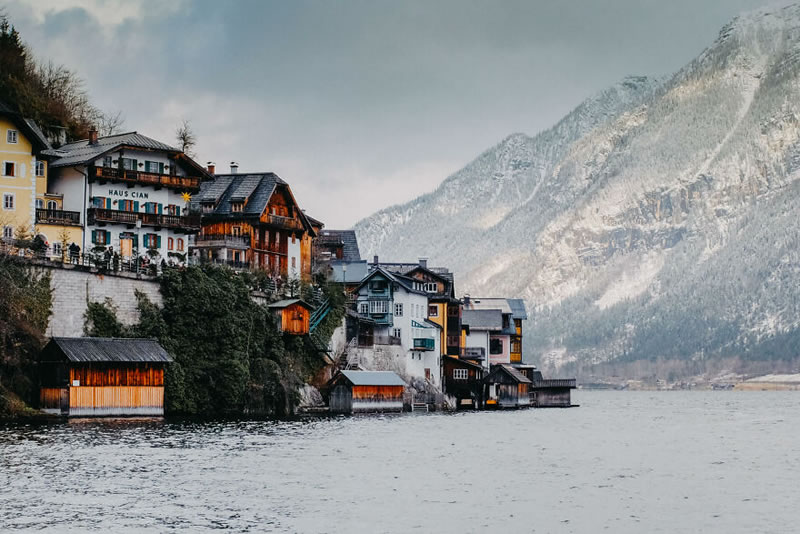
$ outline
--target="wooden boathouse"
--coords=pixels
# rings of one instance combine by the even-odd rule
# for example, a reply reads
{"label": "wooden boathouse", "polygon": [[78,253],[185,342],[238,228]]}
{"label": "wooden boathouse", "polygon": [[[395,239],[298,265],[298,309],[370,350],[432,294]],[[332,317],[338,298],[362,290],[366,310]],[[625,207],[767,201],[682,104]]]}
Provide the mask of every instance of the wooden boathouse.
{"label": "wooden boathouse", "polygon": [[40,390],[39,408],[46,413],[70,416],[160,416],[164,414],[164,371],[167,364],[172,361],[167,352],[153,339],[95,338],[72,338],[54,337],[45,347],[39,356],[38,367]]}
{"label": "wooden boathouse", "polygon": [[310,317],[313,307],[307,303],[300,299],[286,299],[268,305],[268,310],[274,312],[279,322],[278,326],[282,332],[294,335],[304,335],[309,333],[310,329]]}
{"label": "wooden boathouse", "polygon": [[443,393],[455,399],[456,409],[463,407],[478,409],[483,408],[483,382],[486,372],[484,367],[471,361],[449,356],[442,356],[443,378]]}
{"label": "wooden boathouse", "polygon": [[343,370],[333,378],[330,384],[329,405],[331,413],[397,412],[401,412],[403,408],[403,397],[406,384],[396,373],[387,371],[363,371]]}
{"label": "wooden boathouse", "polygon": [[498,364],[493,366],[491,370],[484,380],[486,390],[485,403],[487,408],[513,408],[530,407],[529,387],[532,382],[510,364]]}
{"label": "wooden boathouse", "polygon": [[535,406],[543,408],[548,407],[571,407],[571,390],[576,388],[576,379],[544,379],[534,380],[531,386],[531,394]]}

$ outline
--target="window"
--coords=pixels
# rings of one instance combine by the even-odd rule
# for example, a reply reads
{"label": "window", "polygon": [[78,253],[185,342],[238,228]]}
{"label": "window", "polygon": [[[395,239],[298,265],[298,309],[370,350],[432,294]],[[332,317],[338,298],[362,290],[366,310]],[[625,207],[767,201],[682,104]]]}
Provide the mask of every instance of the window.
{"label": "window", "polygon": [[385,314],[389,313],[388,301],[382,300],[373,300],[369,301],[370,307],[370,314]]}
{"label": "window", "polygon": [[15,171],[16,167],[14,162],[10,162],[6,161],[3,165],[3,176],[12,177],[16,176],[15,175]]}
{"label": "window", "polygon": [[171,204],[167,206],[167,213],[172,216],[180,216],[180,207],[176,205]]}
{"label": "window", "polygon": [[384,292],[387,288],[387,282],[382,280],[378,280],[376,281],[370,281],[369,285],[369,289],[374,292]]}
{"label": "window", "polygon": [[291,265],[292,269],[296,269],[296,257],[292,257],[291,260]]}
{"label": "window", "polygon": [[145,171],[149,173],[161,173],[163,168],[162,165],[164,165],[154,161],[145,161]]}
{"label": "window", "polygon": [[8,225],[3,227],[3,232],[2,237],[5,239],[12,239],[14,231],[13,226]]}
{"label": "window", "polygon": [[50,210],[57,210],[58,208],[58,203],[54,200],[49,200],[47,203],[47,209]]}
{"label": "window", "polygon": [[231,229],[232,236],[237,237],[241,236],[241,227],[239,226],[233,226]]}
{"label": "window", "polygon": [[243,203],[241,202],[235,202],[231,204],[231,208],[233,212],[241,212],[243,209]]}
{"label": "window", "polygon": [[362,315],[367,315],[369,312],[369,303],[367,302],[361,302],[359,306],[359,313]]}
{"label": "window", "polygon": [[44,161],[37,161],[36,164],[35,170],[35,174],[37,177],[41,177],[45,176],[45,165]]}
{"label": "window", "polygon": [[184,249],[184,242],[183,238],[178,238],[177,241],[177,250],[179,251],[183,251]]}
{"label": "window", "polygon": [[295,234],[292,234],[292,244],[295,244],[296,240],[296,238]]}
{"label": "window", "polygon": [[428,308],[428,316],[431,317],[438,317],[438,306],[434,305],[429,305]]}
{"label": "window", "polygon": [[7,143],[14,144],[18,143],[18,131],[9,129],[7,132]]}
{"label": "window", "polygon": [[42,199],[36,199],[36,209],[43,209],[44,203]]}
{"label": "window", "polygon": [[394,308],[394,315],[397,317],[402,317],[403,315],[403,304],[401,303],[395,303]]}
{"label": "window", "polygon": [[3,196],[3,210],[15,210],[15,198],[14,194],[6,193]]}
{"label": "window", "polygon": [[53,255],[58,256],[62,256],[62,243],[58,242],[54,242],[52,246]]}
{"label": "window", "polygon": [[522,347],[521,341],[517,340],[513,340],[511,344],[511,352],[519,354],[520,352],[521,354],[521,345]]}
{"label": "window", "polygon": [[460,338],[461,337],[457,336],[448,335],[446,340],[448,348],[449,347],[456,347],[460,346]]}
{"label": "window", "polygon": [[122,158],[123,166],[124,170],[130,170],[134,171],[137,170],[137,161],[136,159],[128,158]]}
{"label": "window", "polygon": [[170,251],[174,249],[174,240],[172,237],[168,237],[168,250],[170,250]]}
{"label": "window", "polygon": [[495,355],[502,354],[503,350],[503,343],[501,339],[494,338],[490,340],[490,353]]}
{"label": "window", "polygon": [[453,379],[458,380],[467,380],[469,376],[468,370],[466,369],[453,369]]}
{"label": "window", "polygon": [[436,293],[438,290],[438,284],[434,282],[430,283],[430,282],[424,284],[424,291],[430,293]]}
{"label": "window", "polygon": [[92,243],[96,245],[106,245],[110,243],[110,232],[103,230],[92,230]]}
{"label": "window", "polygon": [[458,317],[459,315],[459,306],[457,305],[448,305],[448,316],[451,317]]}
{"label": "window", "polygon": [[111,156],[105,156],[103,159],[103,167],[112,167],[113,164]]}
{"label": "window", "polygon": [[402,337],[401,336],[401,332],[402,332],[400,328],[394,328],[393,331],[393,337],[398,338]]}

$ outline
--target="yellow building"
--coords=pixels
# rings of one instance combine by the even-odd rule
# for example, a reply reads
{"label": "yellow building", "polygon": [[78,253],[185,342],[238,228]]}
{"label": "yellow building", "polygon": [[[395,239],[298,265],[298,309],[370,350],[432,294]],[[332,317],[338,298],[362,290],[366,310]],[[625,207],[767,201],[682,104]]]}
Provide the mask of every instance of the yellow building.
{"label": "yellow building", "polygon": [[30,237],[41,235],[48,245],[48,256],[61,256],[61,241],[80,243],[82,236],[79,214],[62,211],[62,195],[47,193],[48,156],[42,153],[51,148],[45,136],[32,120],[24,118],[0,101],[0,227],[2,242],[9,243],[23,235]]}
{"label": "yellow building", "polygon": [[420,289],[428,293],[428,319],[442,327],[440,332],[442,352],[447,355],[459,357],[463,346],[461,342],[461,310],[460,301],[455,298],[453,278],[452,274],[444,269],[428,269],[426,260],[421,260],[420,265],[406,272],[406,276],[410,277],[418,281]]}

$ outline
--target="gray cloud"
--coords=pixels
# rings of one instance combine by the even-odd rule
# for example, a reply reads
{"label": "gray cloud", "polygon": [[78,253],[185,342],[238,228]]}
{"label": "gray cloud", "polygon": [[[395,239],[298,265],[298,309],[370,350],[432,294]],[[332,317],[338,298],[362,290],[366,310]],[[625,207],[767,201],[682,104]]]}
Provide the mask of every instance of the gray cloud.
{"label": "gray cloud", "polygon": [[445,177],[512,132],[532,133],[547,128],[586,97],[630,74],[671,74],[713,41],[721,26],[742,10],[759,7],[761,0],[653,0],[469,1],[225,2],[203,1],[177,3],[147,2],[138,5],[90,0],[34,3],[11,1],[6,11],[36,53],[79,71],[100,108],[124,111],[128,128],[171,142],[181,117],[190,118],[199,137],[199,161],[215,160],[222,169],[231,159],[240,162],[242,171],[273,170],[290,182],[302,206],[330,227],[345,227],[380,208],[434,189]]}

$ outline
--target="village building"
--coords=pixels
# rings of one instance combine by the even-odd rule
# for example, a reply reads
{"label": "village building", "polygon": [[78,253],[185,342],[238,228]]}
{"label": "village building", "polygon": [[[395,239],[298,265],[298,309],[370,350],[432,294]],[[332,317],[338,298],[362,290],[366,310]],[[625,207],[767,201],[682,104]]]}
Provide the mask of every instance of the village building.
{"label": "village building", "polygon": [[498,364],[493,366],[488,375],[484,378],[485,390],[485,404],[487,408],[522,408],[531,406],[529,388],[531,381],[510,364]]}
{"label": "village building", "polygon": [[52,147],[35,122],[22,116],[0,101],[0,189],[0,242],[10,243],[19,235],[24,233],[31,238],[39,235],[48,247],[47,254],[61,257],[61,238],[80,242],[82,231],[79,212],[63,211],[63,199],[61,195],[49,192],[47,176],[50,157],[46,154]]}
{"label": "village building", "polygon": [[123,258],[147,255],[154,260],[180,264],[186,261],[190,236],[200,230],[200,216],[188,213],[189,199],[199,191],[202,181],[210,178],[205,170],[180,150],[136,132],[100,137],[92,130],[88,139],[65,144],[44,153],[52,158],[47,187],[48,193],[61,199],[60,207],[65,215],[71,214],[83,228],[81,239],[75,243],[84,253],[109,249]]}
{"label": "village building", "polygon": [[[497,340],[503,328],[503,318],[501,310],[490,309],[484,310],[464,309],[462,313],[462,324],[465,332],[464,341],[464,348],[460,356],[461,358],[478,363],[486,369],[490,367],[491,363],[501,363],[502,347],[498,348]],[[490,349],[495,351],[494,361],[490,361]],[[494,345],[490,342],[495,339]]]}
{"label": "village building", "polygon": [[333,230],[325,229],[320,231],[312,242],[313,252],[313,256],[316,263],[322,266],[334,261],[343,261],[347,262],[360,261],[361,257],[356,236],[355,231],[351,230]]}
{"label": "village building", "polygon": [[282,332],[295,335],[304,335],[309,333],[310,329],[310,317],[313,307],[309,304],[300,299],[295,298],[282,300],[268,305],[268,309],[274,312],[278,321],[279,330]]}
{"label": "village building", "polygon": [[370,339],[373,345],[379,346],[383,345],[400,347],[406,358],[405,368],[408,373],[422,377],[436,387],[440,387],[441,359],[441,326],[427,319],[428,297],[420,281],[377,267],[362,280],[355,293],[355,312],[364,320],[358,322],[358,328],[365,330],[358,333],[360,343]]}
{"label": "village building", "polygon": [[477,409],[483,408],[484,396],[484,384],[483,380],[487,372],[483,366],[478,363],[452,356],[442,356],[443,379],[442,390],[444,394],[452,398],[456,408],[466,407]]}
{"label": "village building", "polygon": [[531,389],[533,402],[536,407],[546,408],[547,407],[560,407],[562,408],[574,406],[571,403],[571,390],[576,389],[576,379],[546,379],[532,380]]}
{"label": "village building", "polygon": [[344,370],[334,377],[329,384],[329,407],[331,413],[396,412],[401,412],[403,408],[405,383],[396,373],[387,371],[362,371]]}
{"label": "village building", "polygon": [[201,191],[192,201],[193,210],[202,214],[202,229],[195,239],[192,252],[199,260],[230,265],[235,268],[264,270],[276,277],[311,279],[311,243],[317,231],[311,221],[300,208],[288,184],[278,176],[271,172],[239,174],[237,166],[232,166],[232,174],[216,174],[213,180],[202,184]]}
{"label": "village building", "polygon": [[70,416],[159,416],[164,414],[164,371],[171,358],[155,340],[146,339],[94,338],[69,338],[53,337],[41,352],[38,363],[40,387],[40,409],[47,413]]}
{"label": "village building", "polygon": [[[500,317],[499,330],[495,323],[490,330],[479,326],[479,332],[488,332],[488,345],[486,346],[488,357],[485,363],[487,367],[497,364],[511,363],[512,343],[512,337],[517,337],[517,333],[513,319],[514,313],[509,303],[509,299],[503,298],[477,298],[465,296],[463,300],[464,315],[469,315],[474,322],[477,317],[488,317],[488,314],[471,314],[475,312],[492,311],[495,318],[499,311]],[[475,340],[483,337],[476,334],[474,326],[470,325],[471,338],[468,336],[467,347],[483,347],[483,344],[475,344]],[[521,328],[519,337],[521,340]]]}

